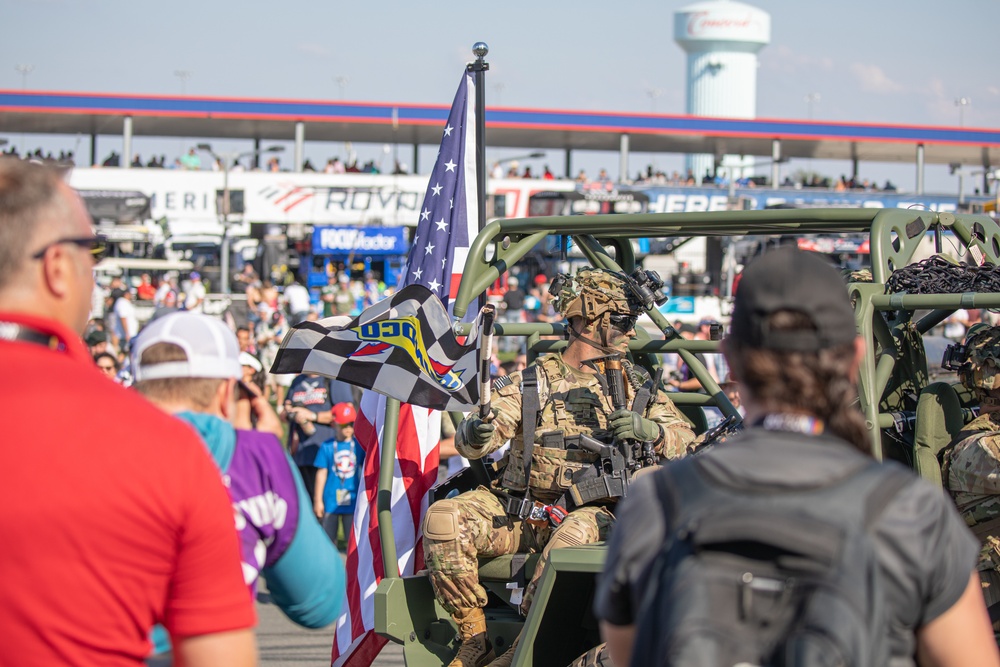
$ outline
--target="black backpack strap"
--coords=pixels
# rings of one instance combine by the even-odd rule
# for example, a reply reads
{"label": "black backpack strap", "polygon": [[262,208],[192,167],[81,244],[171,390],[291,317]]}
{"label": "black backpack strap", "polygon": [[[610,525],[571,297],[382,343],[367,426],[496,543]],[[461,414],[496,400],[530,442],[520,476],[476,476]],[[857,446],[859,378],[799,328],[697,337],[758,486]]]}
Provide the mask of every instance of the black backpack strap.
{"label": "black backpack strap", "polygon": [[[681,477],[694,474],[693,468],[697,464],[692,460],[680,460],[671,462],[666,465],[660,466],[653,475],[653,479],[660,510],[664,512],[665,530],[665,538],[669,538],[670,534],[675,531],[681,505],[681,491],[678,487],[678,481]],[[677,473],[681,473],[680,478]]]}
{"label": "black backpack strap", "polygon": [[865,531],[870,533],[894,497],[913,481],[914,475],[904,468],[895,466],[886,466],[878,462],[874,462],[865,468],[865,471],[879,470],[882,481],[875,486],[865,499],[864,514],[864,523]]}
{"label": "black backpack strap", "polygon": [[525,368],[522,372],[522,436],[524,448],[523,457],[523,464],[527,497],[530,487],[530,476],[536,426],[539,413],[541,409],[537,374],[538,370],[536,365],[532,365]]}

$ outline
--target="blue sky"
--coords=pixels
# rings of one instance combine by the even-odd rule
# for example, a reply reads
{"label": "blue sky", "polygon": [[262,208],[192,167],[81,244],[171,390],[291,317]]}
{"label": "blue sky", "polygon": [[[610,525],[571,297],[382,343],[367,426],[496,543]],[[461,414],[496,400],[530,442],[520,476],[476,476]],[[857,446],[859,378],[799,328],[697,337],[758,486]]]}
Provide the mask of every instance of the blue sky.
{"label": "blue sky", "polygon": [[[216,95],[449,104],[474,41],[490,44],[487,103],[501,106],[683,113],[685,55],[673,40],[673,12],[691,3],[577,0],[573,2],[437,3],[392,0],[360,2],[185,0],[161,3],[138,0],[0,0],[0,25],[5,26],[0,48],[0,88],[138,93]],[[771,43],[760,52],[757,111],[759,117],[814,119],[958,126],[961,114],[965,126],[996,127],[1000,124],[1000,68],[993,49],[1000,16],[998,0],[908,0],[817,2],[786,0],[762,0],[749,3],[771,14]],[[863,162],[860,176],[914,187],[914,166]],[[615,154],[575,152],[574,168],[618,170]],[[957,180],[943,167],[927,167],[927,189],[939,192],[957,192]],[[682,167],[679,156],[633,155],[631,172],[651,162],[668,171]],[[179,140],[137,139],[136,151],[179,154]],[[791,168],[812,168],[835,176],[848,171],[848,163],[795,162]],[[346,152],[342,144],[308,147],[313,163]],[[384,147],[356,145],[361,159],[379,159]],[[554,150],[535,167],[547,162],[560,173],[563,154]],[[43,139],[54,148],[72,148],[76,138]],[[99,141],[99,156],[121,145],[110,138]],[[523,151],[495,151],[490,160]],[[34,66],[25,78],[16,66]],[[972,100],[968,106],[955,106],[962,96]],[[819,96],[811,105],[805,100],[811,93]]]}

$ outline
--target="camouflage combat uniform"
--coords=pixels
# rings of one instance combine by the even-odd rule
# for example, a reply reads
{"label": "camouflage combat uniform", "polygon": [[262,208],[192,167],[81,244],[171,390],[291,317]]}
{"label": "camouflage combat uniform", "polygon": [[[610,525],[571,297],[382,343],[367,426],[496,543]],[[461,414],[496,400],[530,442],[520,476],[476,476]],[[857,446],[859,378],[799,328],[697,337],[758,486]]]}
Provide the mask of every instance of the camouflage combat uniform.
{"label": "camouflage combat uniform", "polygon": [[[435,534],[424,533],[425,554],[432,584],[441,605],[452,614],[458,608],[484,607],[487,593],[479,583],[477,558],[542,550],[542,559],[524,593],[522,608],[526,613],[549,550],[555,547],[591,543],[605,539],[613,518],[608,506],[587,506],[573,510],[556,531],[548,526],[537,527],[511,517],[496,528],[495,517],[508,518],[498,498],[489,489],[483,487],[434,504],[431,508],[446,512],[450,502],[458,509],[458,527]],[[559,354],[545,355],[536,361],[541,410],[536,431],[531,465],[530,498],[546,503],[557,501],[571,485],[574,472],[593,465],[598,455],[579,449],[562,449],[539,446],[543,434],[561,430],[566,437],[583,433],[607,442],[611,440],[606,419],[614,410],[595,373],[581,372],[563,363]],[[525,490],[521,373],[509,375],[510,382],[501,381],[492,404],[496,428],[491,443],[477,449],[463,441],[461,427],[455,441],[457,450],[468,458],[480,458],[496,450],[510,439],[509,461],[499,483],[503,489],[521,496]],[[664,391],[655,391],[643,415],[661,426],[664,438],[655,447],[659,456],[669,459],[682,457],[695,436],[689,425]],[[631,383],[625,382],[627,404],[631,407],[636,393]],[[625,366],[632,375],[642,374],[626,362]]]}
{"label": "camouflage combat uniform", "polygon": [[[965,426],[944,453],[945,484],[963,518],[983,544],[977,567],[987,605],[1000,602],[1000,503],[1000,412],[988,412],[981,415]],[[975,392],[982,406],[994,406],[1000,403],[992,394],[994,389],[1000,389],[1000,329],[980,324],[970,328],[967,337],[968,358],[959,369],[959,376],[965,386]],[[1000,622],[994,624],[994,631],[1000,631]]]}

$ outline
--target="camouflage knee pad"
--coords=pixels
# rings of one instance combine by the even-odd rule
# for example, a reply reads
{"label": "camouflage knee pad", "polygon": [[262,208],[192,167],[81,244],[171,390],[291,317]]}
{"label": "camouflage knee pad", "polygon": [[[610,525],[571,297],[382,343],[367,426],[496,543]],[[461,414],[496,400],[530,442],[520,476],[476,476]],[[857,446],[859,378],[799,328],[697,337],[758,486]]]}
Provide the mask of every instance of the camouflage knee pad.
{"label": "camouflage knee pad", "polygon": [[423,527],[425,559],[431,583],[438,600],[449,613],[462,609],[486,606],[486,592],[479,582],[477,557],[488,557],[517,552],[518,538],[510,525],[494,528],[494,517],[505,515],[499,500],[487,489],[481,488],[432,504],[424,518]]}
{"label": "camouflage knee pad", "polygon": [[557,529],[553,531],[543,550],[542,555],[526,589],[520,606],[522,613],[527,614],[550,553],[552,549],[595,543],[606,539],[614,518],[610,511],[601,507],[584,507],[571,512]]}

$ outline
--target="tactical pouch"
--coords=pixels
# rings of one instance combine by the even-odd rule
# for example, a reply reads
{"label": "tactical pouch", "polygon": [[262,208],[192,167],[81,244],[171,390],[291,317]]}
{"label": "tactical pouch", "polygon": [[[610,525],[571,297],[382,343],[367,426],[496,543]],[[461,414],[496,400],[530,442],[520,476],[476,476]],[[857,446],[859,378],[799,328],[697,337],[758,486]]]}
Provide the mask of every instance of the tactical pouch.
{"label": "tactical pouch", "polygon": [[591,476],[577,483],[573,484],[569,490],[569,495],[576,507],[603,502],[617,500],[625,496],[626,488],[624,479],[604,475]]}
{"label": "tactical pouch", "polygon": [[[534,446],[533,460],[527,487],[530,487],[532,497],[547,503],[554,501],[564,494],[572,485],[577,472],[591,467],[597,456],[581,449],[559,449],[540,446]],[[504,472],[502,486],[513,491],[521,492],[526,490],[523,456],[520,451],[511,449],[509,462]]]}
{"label": "tactical pouch", "polygon": [[546,433],[541,436],[541,446],[550,449],[558,449],[562,450],[567,448],[567,440],[564,436],[563,431],[559,430]]}

